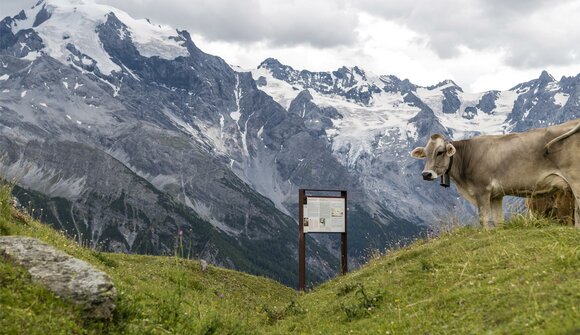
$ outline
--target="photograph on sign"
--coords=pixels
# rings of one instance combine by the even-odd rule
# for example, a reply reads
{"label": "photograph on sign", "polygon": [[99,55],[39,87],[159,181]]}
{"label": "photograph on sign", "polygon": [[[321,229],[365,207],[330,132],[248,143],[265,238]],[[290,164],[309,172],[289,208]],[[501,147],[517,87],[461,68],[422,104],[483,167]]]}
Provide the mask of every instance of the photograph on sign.
{"label": "photograph on sign", "polygon": [[342,198],[307,197],[307,201],[303,208],[303,225],[305,233],[319,232],[323,233],[332,232],[336,232],[340,233],[345,232],[345,199]]}

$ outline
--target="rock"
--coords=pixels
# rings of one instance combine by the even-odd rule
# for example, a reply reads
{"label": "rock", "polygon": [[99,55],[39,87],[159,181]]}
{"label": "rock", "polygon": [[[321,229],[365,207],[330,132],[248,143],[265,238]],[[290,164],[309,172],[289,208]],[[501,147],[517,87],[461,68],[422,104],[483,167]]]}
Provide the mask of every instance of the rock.
{"label": "rock", "polygon": [[204,260],[200,260],[200,267],[202,272],[206,272],[208,268],[208,262]]}
{"label": "rock", "polygon": [[105,273],[95,268],[82,260],[77,259],[34,238],[15,236],[1,236],[0,241],[0,252],[6,255],[20,265],[26,268],[31,275],[33,280],[46,286],[58,296],[81,306],[89,318],[100,319],[110,319],[115,308],[116,290],[110,277]]}

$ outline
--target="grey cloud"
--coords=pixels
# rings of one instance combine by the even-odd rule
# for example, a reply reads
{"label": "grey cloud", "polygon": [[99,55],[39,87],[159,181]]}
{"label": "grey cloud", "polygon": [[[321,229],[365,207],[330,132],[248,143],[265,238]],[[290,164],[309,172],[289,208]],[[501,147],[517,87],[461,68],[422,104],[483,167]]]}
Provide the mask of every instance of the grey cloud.
{"label": "grey cloud", "polygon": [[190,1],[170,0],[161,2],[152,0],[131,0],[127,1],[109,0],[98,1],[126,11],[135,18],[150,18],[153,22],[166,24],[179,29],[186,29],[193,33],[200,33],[209,39],[228,41],[250,41],[255,40],[256,31],[262,31],[262,22],[253,16],[253,11],[259,4],[257,0],[237,1],[215,0],[204,0]]}
{"label": "grey cloud", "polygon": [[554,5],[554,0],[529,0],[523,1],[513,0],[509,1],[503,0],[486,0],[479,3],[484,7],[486,11],[492,15],[506,16],[527,14],[533,12],[540,10],[544,7],[550,5]]}
{"label": "grey cloud", "polygon": [[273,16],[267,19],[269,32],[266,32],[265,37],[270,40],[275,44],[282,45],[309,44],[313,46],[326,48],[341,45],[351,45],[356,41],[357,37],[355,33],[355,29],[358,24],[356,13],[347,11],[343,2],[326,0],[324,1],[303,1],[288,1],[283,5],[273,10],[267,10]]}
{"label": "grey cloud", "polygon": [[353,5],[370,14],[394,21],[429,37],[428,46],[443,58],[451,58],[457,55],[460,47],[464,46],[478,51],[505,52],[507,64],[517,68],[544,67],[551,65],[564,65],[577,62],[580,51],[580,24],[576,23],[580,8],[576,7],[576,12],[569,12],[559,15],[545,16],[554,7],[573,3],[569,0],[556,2],[547,0],[510,1],[502,0],[440,0],[436,2],[428,0],[419,0],[400,2],[377,0],[352,0]]}
{"label": "grey cloud", "polygon": [[[454,58],[460,51],[461,47],[467,47],[477,51],[498,52],[505,56],[505,63],[515,68],[547,67],[551,65],[565,65],[578,62],[580,53],[580,25],[576,18],[580,16],[580,4],[571,0],[554,1],[550,0],[440,0],[436,2],[429,0],[388,1],[382,0],[289,0],[283,1],[261,0],[93,0],[123,9],[135,18],[150,18],[153,22],[166,24],[198,34],[211,41],[233,42],[247,45],[253,42],[264,42],[271,47],[309,45],[319,48],[331,48],[339,46],[357,47],[359,43],[356,31],[360,11],[403,25],[419,33],[420,37],[414,43],[430,48],[442,58]],[[20,9],[31,7],[38,0],[0,0],[0,16],[15,15]],[[549,14],[554,7],[577,3],[571,10]],[[388,32],[376,31],[378,35],[388,36]]]}
{"label": "grey cloud", "polygon": [[322,48],[353,44],[356,40],[355,28],[358,24],[356,14],[346,10],[344,1],[319,0],[315,1],[294,0],[285,2],[274,2],[267,0],[168,0],[161,2],[154,0],[131,0],[127,1],[109,0],[100,0],[99,2],[108,4],[124,10],[136,17],[147,17],[156,22],[167,24],[199,34],[210,40],[217,40],[242,43],[264,41],[277,46],[288,46],[306,44]]}

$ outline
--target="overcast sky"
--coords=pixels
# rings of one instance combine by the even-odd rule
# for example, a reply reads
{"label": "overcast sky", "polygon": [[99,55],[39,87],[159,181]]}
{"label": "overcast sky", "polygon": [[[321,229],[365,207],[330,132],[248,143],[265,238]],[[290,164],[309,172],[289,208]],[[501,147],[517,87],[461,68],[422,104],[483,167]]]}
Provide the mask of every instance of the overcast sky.
{"label": "overcast sky", "polygon": [[[120,8],[136,18],[147,18],[156,23],[164,23],[190,32],[195,43],[204,51],[224,58],[228,63],[250,69],[255,67],[267,57],[273,57],[294,68],[315,71],[334,70],[341,66],[357,66],[377,74],[392,74],[420,85],[431,85],[445,79],[452,79],[469,92],[480,92],[493,89],[508,89],[518,83],[536,78],[544,68],[559,80],[561,76],[576,76],[580,71],[580,0],[437,0],[214,0],[94,0]],[[0,17],[16,14],[21,9],[31,7],[38,0],[0,0]]]}

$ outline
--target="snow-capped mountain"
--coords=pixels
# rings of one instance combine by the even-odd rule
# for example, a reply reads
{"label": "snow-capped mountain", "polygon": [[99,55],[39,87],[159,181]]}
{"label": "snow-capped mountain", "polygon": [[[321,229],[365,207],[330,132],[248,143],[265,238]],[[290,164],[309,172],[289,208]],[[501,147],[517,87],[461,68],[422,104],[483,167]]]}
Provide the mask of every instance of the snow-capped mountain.
{"label": "snow-capped mountain", "polygon": [[[332,153],[327,141],[298,115],[290,113],[257,87],[250,73],[233,69],[220,58],[206,54],[196,47],[188,33],[133,18],[118,9],[85,0],[47,0],[0,22],[0,141],[5,154],[0,163],[0,173],[7,178],[19,180],[21,202],[33,202],[35,207],[44,209],[45,219],[81,241],[103,249],[126,252],[173,253],[179,240],[184,239],[188,255],[204,258],[215,263],[269,276],[293,284],[295,276],[297,191],[299,187],[348,189],[351,201],[351,251],[354,262],[373,246],[379,248],[417,234],[422,228],[399,217],[388,209],[374,210],[357,176],[350,173]],[[338,256],[334,249],[337,240],[323,239],[324,247],[314,241],[309,244],[310,280],[317,281],[334,274]]]}
{"label": "snow-capped mountain", "polygon": [[96,70],[105,75],[110,75],[114,72],[122,72],[123,64],[119,64],[110,57],[101,40],[104,24],[116,19],[123,24],[117,25],[112,24],[111,28],[116,29],[120,42],[130,40],[139,54],[145,57],[156,57],[169,60],[190,55],[186,44],[187,38],[171,27],[153,24],[147,20],[135,20],[125,13],[110,6],[99,5],[86,1],[53,0],[49,1],[40,1],[32,8],[12,18],[6,18],[3,23],[4,46],[8,47],[14,56],[29,60],[33,60],[45,53],[63,63],[69,63],[82,68],[88,68]]}
{"label": "snow-capped mountain", "polygon": [[[295,260],[297,228],[288,208],[286,196],[295,198],[294,188],[302,181],[316,187],[324,184],[356,190],[356,184],[330,153],[324,150],[304,161],[300,152],[308,148],[325,147],[323,141],[309,134],[301,119],[294,117],[257,88],[249,73],[237,73],[220,58],[202,53],[191,40],[188,33],[153,24],[145,20],[134,20],[120,10],[86,1],[49,0],[0,22],[0,123],[3,157],[0,161],[2,175],[28,190],[17,193],[22,203],[33,202],[35,207],[44,209],[45,219],[81,241],[102,249],[126,252],[174,253],[180,239],[184,239],[185,255],[204,258],[214,263],[269,276],[293,285],[296,272]],[[331,266],[338,258],[311,242],[308,261],[313,265],[309,279],[318,281],[335,273]],[[324,164],[326,169],[310,169],[310,160]]]}
{"label": "snow-capped mountain", "polygon": [[352,173],[359,177],[370,199],[374,199],[376,208],[388,208],[407,220],[432,225],[454,213],[473,212],[472,208],[459,198],[456,192],[443,190],[435,183],[427,184],[421,180],[419,163],[409,157],[408,153],[417,145],[423,145],[432,133],[442,133],[453,139],[460,139],[482,134],[501,134],[554,124],[580,117],[580,96],[576,86],[580,83],[580,76],[556,80],[545,71],[537,79],[518,85],[508,91],[492,91],[480,93],[466,93],[450,79],[429,87],[421,87],[393,76],[379,76],[365,71],[358,67],[350,68],[344,67],[332,72],[299,71],[270,58],[260,64],[252,73],[259,87],[288,110],[304,119],[307,126],[320,132],[327,140],[335,157]]}
{"label": "snow-capped mountain", "polygon": [[[419,234],[450,212],[470,212],[455,192],[426,184],[418,178],[421,164],[410,158],[407,152],[434,132],[443,132],[455,138],[481,133],[501,133],[554,123],[578,116],[578,77],[556,81],[547,74],[505,92],[466,93],[451,81],[424,88],[393,76],[375,76],[358,67],[328,72],[297,71],[270,58],[248,73],[198,49],[187,32],[133,18],[118,9],[85,0],[47,0],[0,22],[0,142],[3,150],[0,173],[7,178],[18,180],[20,201],[44,209],[44,219],[94,247],[123,252],[174,253],[183,238],[187,255],[204,258],[214,263],[262,274],[293,284],[296,275],[297,195],[298,187],[344,189],[349,191],[349,244],[354,263],[374,248],[383,248]],[[335,273],[338,253],[334,239],[318,238],[309,243],[310,280],[319,281]]]}

